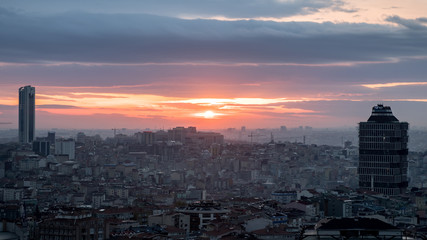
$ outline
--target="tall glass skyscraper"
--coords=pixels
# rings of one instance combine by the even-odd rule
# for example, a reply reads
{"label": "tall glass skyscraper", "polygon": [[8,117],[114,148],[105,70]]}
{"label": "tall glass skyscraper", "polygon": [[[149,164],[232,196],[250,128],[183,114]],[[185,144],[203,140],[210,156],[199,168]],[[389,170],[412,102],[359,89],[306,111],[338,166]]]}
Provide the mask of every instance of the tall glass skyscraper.
{"label": "tall glass skyscraper", "polygon": [[35,88],[30,86],[25,86],[20,88],[19,89],[19,139],[20,143],[29,143],[34,140],[35,130]]}
{"label": "tall glass skyscraper", "polygon": [[393,114],[390,107],[379,104],[372,108],[372,113],[367,122],[359,122],[359,165],[358,169],[359,179],[359,188],[362,190],[369,190],[387,195],[397,195],[403,193],[406,189],[408,185],[407,175],[408,163],[407,159],[408,151],[407,142],[408,144],[408,123],[399,121]]}

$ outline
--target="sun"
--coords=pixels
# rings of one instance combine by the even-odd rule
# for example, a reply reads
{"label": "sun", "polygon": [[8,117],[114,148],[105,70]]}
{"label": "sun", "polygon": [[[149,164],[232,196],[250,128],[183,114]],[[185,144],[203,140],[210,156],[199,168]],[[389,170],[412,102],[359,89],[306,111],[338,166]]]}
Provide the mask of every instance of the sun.
{"label": "sun", "polygon": [[212,111],[209,110],[205,112],[204,111],[203,116],[205,118],[213,118],[217,115]]}
{"label": "sun", "polygon": [[195,113],[194,116],[201,117],[208,119],[212,119],[218,116],[223,115],[225,114],[217,113],[216,113],[210,110],[207,110],[207,111],[199,113]]}

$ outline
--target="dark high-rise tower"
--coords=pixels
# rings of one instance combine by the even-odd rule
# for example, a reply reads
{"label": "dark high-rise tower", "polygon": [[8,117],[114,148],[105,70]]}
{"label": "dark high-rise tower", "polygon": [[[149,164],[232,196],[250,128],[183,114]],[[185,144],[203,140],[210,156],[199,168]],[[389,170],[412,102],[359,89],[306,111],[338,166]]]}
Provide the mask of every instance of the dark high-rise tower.
{"label": "dark high-rise tower", "polygon": [[29,143],[34,140],[35,130],[35,88],[30,86],[27,86],[19,88],[19,139],[20,143]]}
{"label": "dark high-rise tower", "polygon": [[393,115],[390,107],[379,104],[372,108],[372,113],[367,122],[359,122],[359,165],[358,169],[359,179],[359,188],[362,190],[369,190],[389,195],[397,195],[403,193],[406,189],[408,185],[407,174],[408,163],[407,159],[408,151],[407,145],[408,139],[407,130],[408,132],[408,122],[401,122]]}

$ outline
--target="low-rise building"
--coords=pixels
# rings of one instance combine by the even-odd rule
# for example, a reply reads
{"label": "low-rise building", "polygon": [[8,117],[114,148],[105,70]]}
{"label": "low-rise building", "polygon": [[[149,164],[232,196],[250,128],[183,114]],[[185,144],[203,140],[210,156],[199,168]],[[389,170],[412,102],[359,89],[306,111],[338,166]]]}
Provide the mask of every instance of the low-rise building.
{"label": "low-rise building", "polygon": [[186,207],[176,209],[176,212],[185,214],[190,216],[190,231],[194,231],[202,229],[209,224],[210,221],[217,219],[219,219],[230,212],[229,210],[224,208],[218,203],[211,201],[200,201],[202,202],[197,202],[190,204]]}

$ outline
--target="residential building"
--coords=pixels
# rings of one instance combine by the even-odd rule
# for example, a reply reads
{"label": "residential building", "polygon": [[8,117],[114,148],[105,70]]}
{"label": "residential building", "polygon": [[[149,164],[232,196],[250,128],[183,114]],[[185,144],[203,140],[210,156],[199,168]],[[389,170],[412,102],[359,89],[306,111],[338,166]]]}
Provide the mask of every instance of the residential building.
{"label": "residential building", "polygon": [[285,204],[289,203],[293,201],[296,201],[297,197],[297,192],[295,191],[283,191],[279,190],[281,191],[276,191],[271,193],[271,197],[272,199],[277,201],[281,203],[285,203]]}
{"label": "residential building", "polygon": [[211,201],[201,201],[197,202],[188,205],[188,207],[182,208],[177,209],[176,212],[185,214],[190,216],[190,231],[194,231],[202,229],[208,225],[211,220],[220,219],[220,217],[225,215],[231,211],[224,208],[218,203]]}
{"label": "residential building", "polygon": [[75,159],[75,143],[74,139],[57,139],[55,143],[55,154],[58,155],[68,155],[70,161]]}
{"label": "residential building", "polygon": [[403,232],[398,228],[394,226],[377,219],[373,218],[328,218],[320,221],[316,224],[314,233],[309,233],[305,234],[304,238],[309,240],[310,239],[403,239]]}
{"label": "residential building", "polygon": [[103,220],[93,217],[91,213],[78,212],[74,212],[70,214],[59,215],[54,218],[43,220],[39,225],[40,240],[57,239],[83,240],[96,239],[104,239],[103,224]]}

